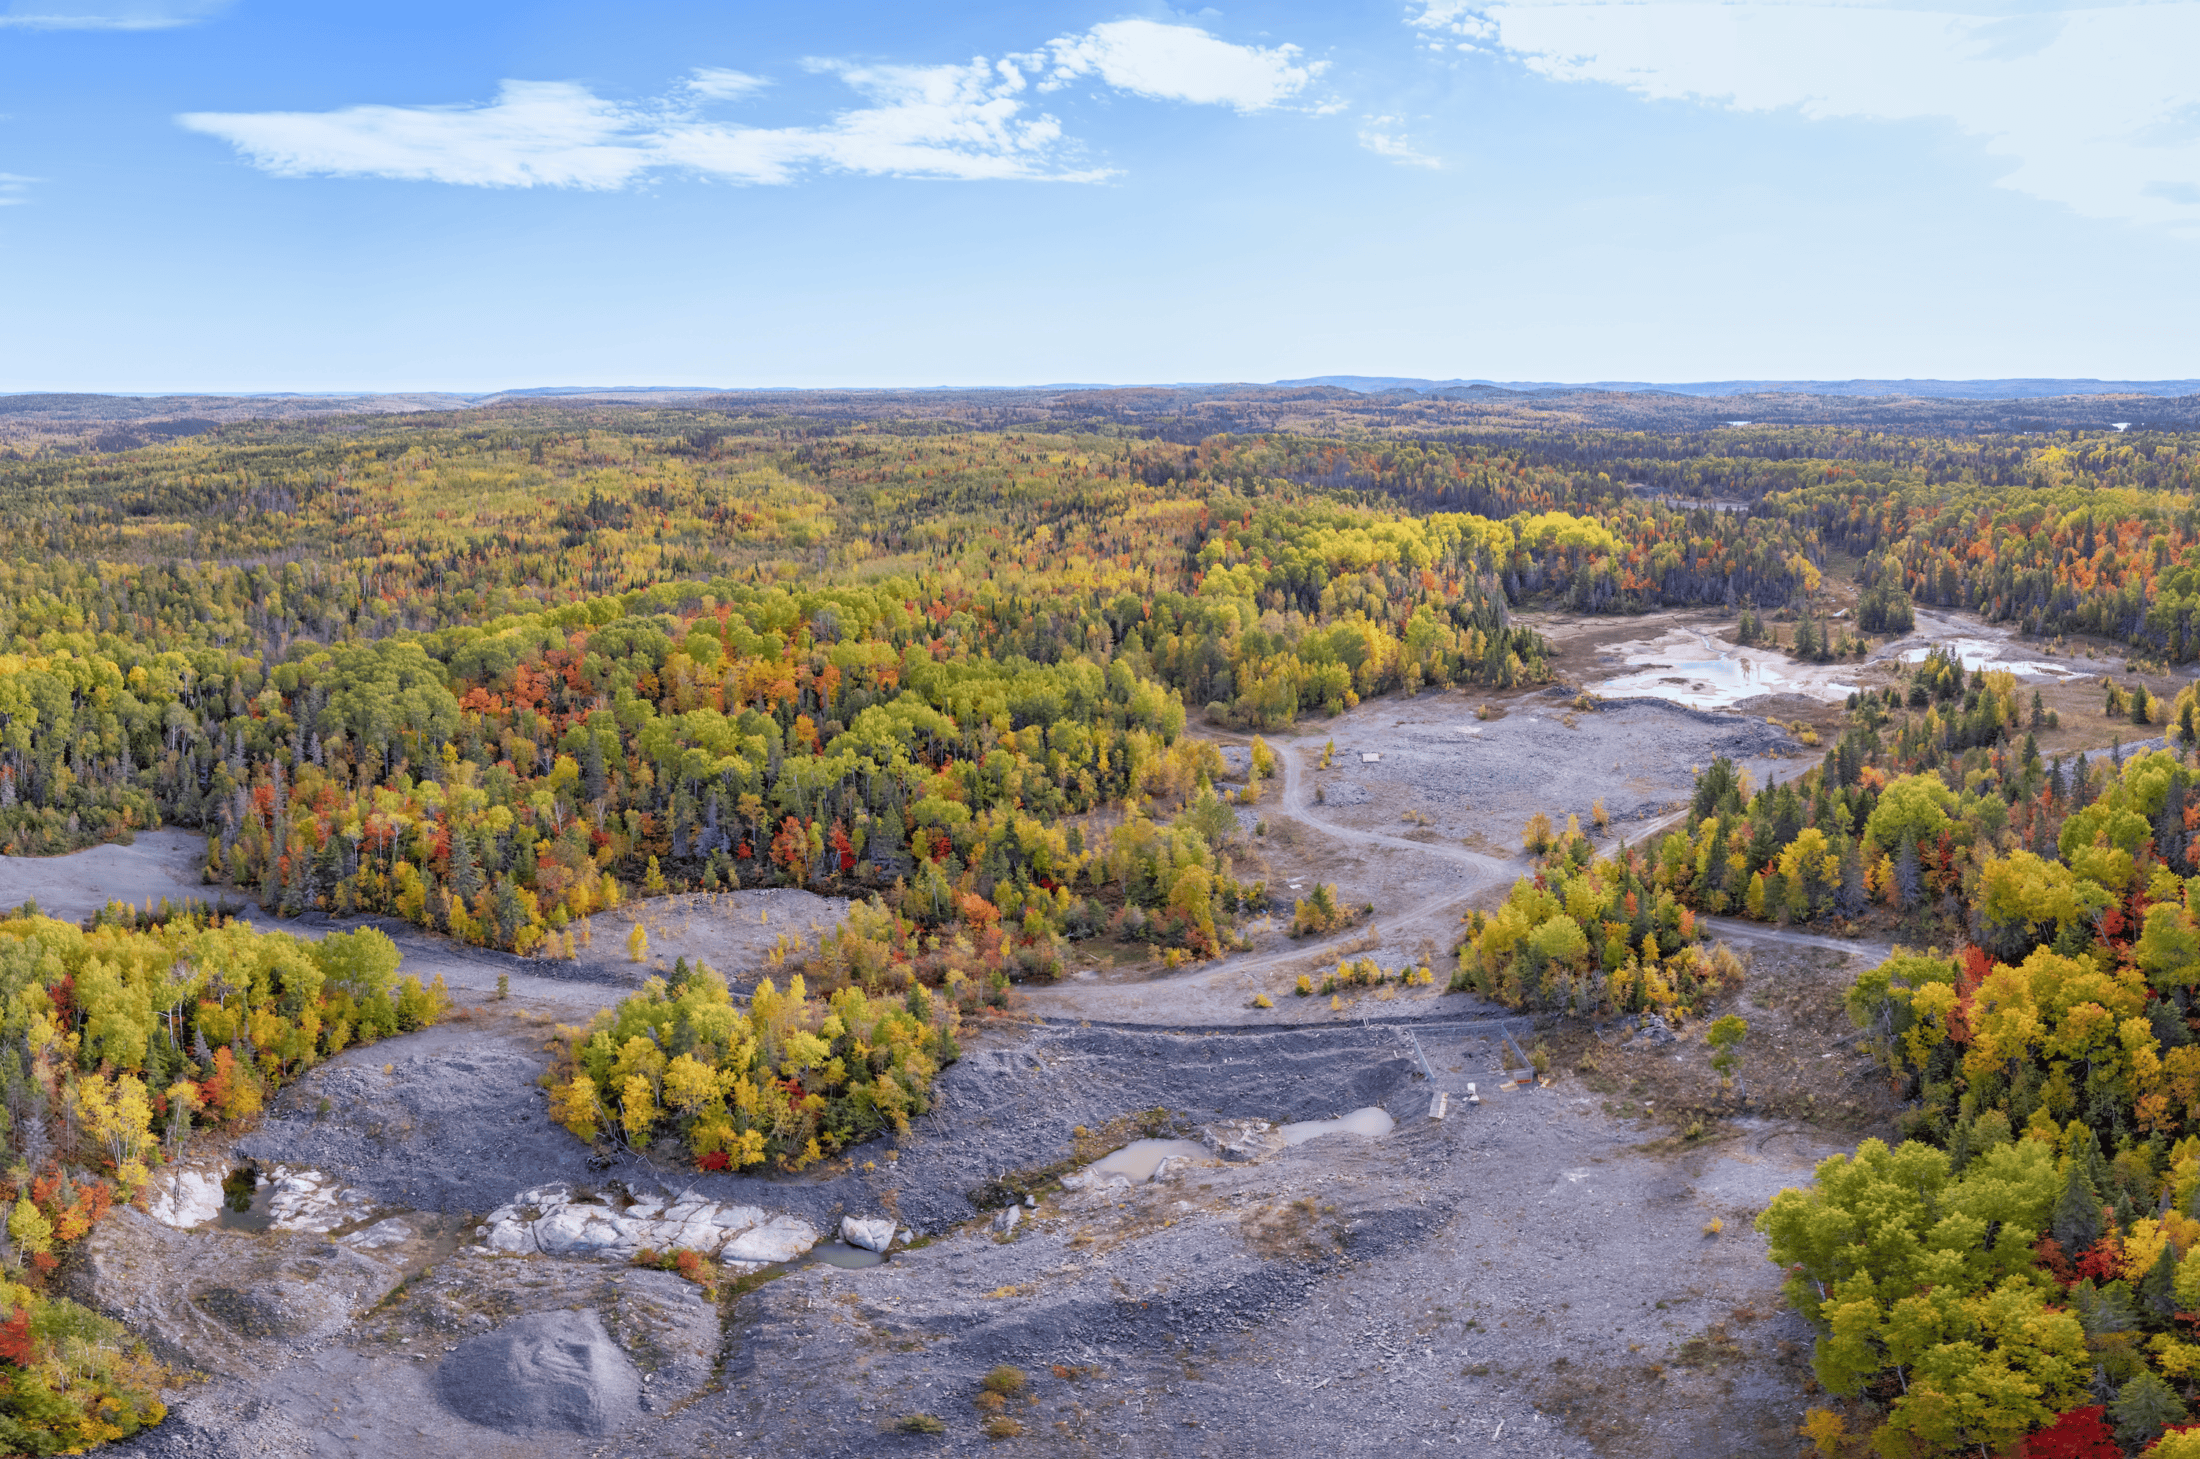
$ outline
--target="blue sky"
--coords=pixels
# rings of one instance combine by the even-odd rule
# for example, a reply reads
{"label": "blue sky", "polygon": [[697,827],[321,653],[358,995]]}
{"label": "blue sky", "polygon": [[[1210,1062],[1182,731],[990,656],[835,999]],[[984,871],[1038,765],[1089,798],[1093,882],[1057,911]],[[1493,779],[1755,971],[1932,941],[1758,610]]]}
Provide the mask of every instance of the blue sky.
{"label": "blue sky", "polygon": [[488,390],[546,384],[875,385],[1275,379],[1329,373],[1570,380],[2064,375],[2141,378],[2199,375],[2200,1],[2051,8],[2000,0],[1836,4],[1409,0],[1185,10],[1074,5],[582,3],[278,4],[255,0],[0,0],[0,390]]}

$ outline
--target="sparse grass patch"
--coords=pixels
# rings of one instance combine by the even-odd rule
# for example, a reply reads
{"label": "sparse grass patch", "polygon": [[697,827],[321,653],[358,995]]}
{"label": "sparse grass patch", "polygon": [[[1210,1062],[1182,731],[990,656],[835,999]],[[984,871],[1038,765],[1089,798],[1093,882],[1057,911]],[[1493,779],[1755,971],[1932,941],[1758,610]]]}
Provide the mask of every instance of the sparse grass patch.
{"label": "sparse grass patch", "polygon": [[1282,1204],[1250,1210],[1240,1217],[1240,1235],[1250,1249],[1264,1259],[1309,1259],[1331,1254],[1337,1249],[1334,1240],[1319,1228],[1319,1208],[1311,1197]]}

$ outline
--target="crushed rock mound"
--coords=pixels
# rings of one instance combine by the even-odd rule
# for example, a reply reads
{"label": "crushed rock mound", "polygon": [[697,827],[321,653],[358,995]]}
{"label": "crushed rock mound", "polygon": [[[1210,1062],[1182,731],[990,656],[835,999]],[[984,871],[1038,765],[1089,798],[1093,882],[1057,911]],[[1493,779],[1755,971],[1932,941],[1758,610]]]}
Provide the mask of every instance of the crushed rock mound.
{"label": "crushed rock mound", "polygon": [[635,1423],[642,1414],[640,1374],[592,1310],[534,1312],[459,1345],[441,1364],[435,1381],[439,1398],[454,1412],[476,1424],[514,1434],[547,1429],[590,1435],[611,1435]]}
{"label": "crushed rock mound", "polygon": [[218,1373],[244,1375],[282,1364],[296,1346],[334,1338],[401,1281],[402,1267],[299,1232],[259,1236],[215,1230],[181,1231],[162,1226],[141,1212],[127,1208],[113,1212],[84,1243],[83,1258],[68,1274],[68,1294],[125,1322],[167,1360]]}

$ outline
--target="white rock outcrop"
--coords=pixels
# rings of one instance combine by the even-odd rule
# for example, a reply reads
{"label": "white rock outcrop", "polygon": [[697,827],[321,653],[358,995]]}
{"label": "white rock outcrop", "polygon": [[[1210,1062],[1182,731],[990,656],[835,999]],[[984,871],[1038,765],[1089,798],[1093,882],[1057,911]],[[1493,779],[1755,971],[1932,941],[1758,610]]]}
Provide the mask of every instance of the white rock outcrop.
{"label": "white rock outcrop", "polygon": [[735,1235],[722,1249],[721,1256],[728,1266],[752,1271],[768,1264],[793,1260],[805,1254],[817,1243],[817,1232],[798,1218],[779,1214],[760,1225]]}
{"label": "white rock outcrop", "polygon": [[[324,1234],[372,1217],[378,1205],[366,1192],[344,1187],[332,1177],[315,1170],[276,1166],[258,1173],[254,1198],[266,1197],[262,1207],[274,1230]],[[213,1222],[224,1208],[224,1183],[233,1168],[224,1163],[157,1175],[149,1189],[147,1210],[154,1220],[171,1227],[190,1228]]]}
{"label": "white rock outcrop", "polygon": [[865,1219],[850,1215],[843,1217],[840,1229],[841,1240],[848,1245],[883,1253],[893,1244],[897,1225],[890,1219],[880,1218]]}
{"label": "white rock outcrop", "polygon": [[415,1233],[411,1226],[401,1218],[391,1217],[337,1238],[340,1243],[359,1251],[375,1251],[401,1245],[413,1239]]}
{"label": "white rock outcrop", "polygon": [[275,1230],[326,1233],[369,1218],[377,1208],[377,1203],[363,1191],[342,1187],[334,1178],[314,1170],[277,1166],[260,1175],[259,1190],[270,1191],[266,1207]]}
{"label": "white rock outcrop", "polygon": [[617,1205],[598,1199],[578,1197],[570,1187],[559,1184],[526,1190],[489,1216],[475,1234],[489,1250],[508,1253],[626,1260],[645,1248],[661,1252],[683,1248],[721,1257],[730,1266],[746,1271],[805,1255],[819,1238],[815,1229],[791,1215],[768,1216],[756,1206],[726,1205],[695,1197],[669,1201],[661,1195],[644,1195]]}
{"label": "white rock outcrop", "polygon": [[148,1215],[163,1225],[176,1228],[190,1228],[212,1221],[220,1214],[224,1199],[223,1183],[229,1172],[226,1164],[206,1169],[189,1169],[159,1174],[149,1186]]}

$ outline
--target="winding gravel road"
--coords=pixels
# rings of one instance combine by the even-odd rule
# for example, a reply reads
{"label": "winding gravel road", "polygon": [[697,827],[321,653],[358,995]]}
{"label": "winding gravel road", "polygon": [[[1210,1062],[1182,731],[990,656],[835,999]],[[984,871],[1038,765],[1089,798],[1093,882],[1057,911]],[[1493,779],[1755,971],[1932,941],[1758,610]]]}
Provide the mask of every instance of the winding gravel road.
{"label": "winding gravel road", "polygon": [[[1526,863],[1443,842],[1424,842],[1334,823],[1319,816],[1309,797],[1310,775],[1300,761],[1308,746],[1279,747],[1281,790],[1279,812],[1330,843],[1359,847],[1385,855],[1403,853],[1420,859],[1414,881],[1427,883],[1430,867],[1441,868],[1435,889],[1393,908],[1380,908],[1370,920],[1331,937],[1227,957],[1177,975],[1140,983],[1110,984],[1079,980],[1027,991],[1029,1007],[1041,1016],[1129,1025],[1220,1026],[1326,1022],[1360,1013],[1333,1014],[1323,1001],[1279,997],[1275,1010],[1250,1007],[1254,994],[1276,995],[1278,974],[1338,957],[1344,945],[1363,945],[1371,932],[1393,954],[1427,939],[1448,950],[1466,907],[1506,888],[1527,870]],[[1831,950],[1876,963],[1892,954],[1886,943],[1848,940],[1728,918],[1704,918],[1705,925],[1729,941]],[[1403,994],[1383,1006],[1384,1017],[1497,1016],[1503,1011],[1465,995],[1445,995],[1439,987]],[[1681,819],[1677,815],[1633,833],[1630,839],[1639,843]]]}

